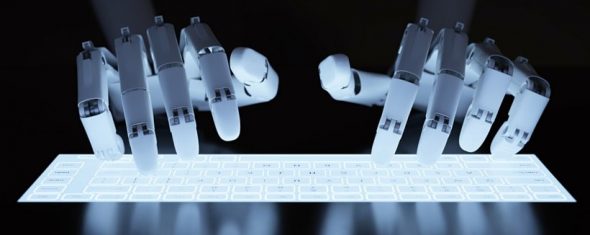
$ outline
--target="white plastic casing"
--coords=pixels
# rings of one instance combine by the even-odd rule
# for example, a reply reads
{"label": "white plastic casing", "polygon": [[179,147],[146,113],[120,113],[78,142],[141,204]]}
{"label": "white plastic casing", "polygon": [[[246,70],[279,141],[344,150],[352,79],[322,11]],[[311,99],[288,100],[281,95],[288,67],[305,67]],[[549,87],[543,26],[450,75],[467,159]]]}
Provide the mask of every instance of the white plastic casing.
{"label": "white plastic casing", "polygon": [[465,57],[468,38],[466,34],[462,32],[462,24],[458,23],[454,29],[446,28],[442,29],[434,42],[430,57],[436,57],[436,65],[435,72],[437,76],[435,80],[426,113],[426,119],[421,134],[417,149],[418,160],[425,164],[432,164],[441,156],[452,128],[464,83],[463,79],[465,70]]}
{"label": "white plastic casing", "polygon": [[252,49],[248,48],[240,47],[233,50],[230,57],[230,67],[236,79],[245,85],[245,89],[251,94],[256,94],[256,99],[263,101],[268,101],[273,99],[276,95],[278,91],[278,84],[279,82],[277,74],[268,61],[266,57]]}
{"label": "white plastic casing", "polygon": [[118,68],[119,70],[123,109],[126,123],[129,141],[134,159],[139,171],[145,174],[153,173],[157,166],[157,158],[158,154],[152,107],[150,98],[146,83],[146,71],[147,59],[143,40],[140,35],[123,35],[122,37],[115,39],[115,45],[118,58]]}
{"label": "white plastic casing", "polygon": [[473,152],[479,148],[486,138],[496,117],[511,80],[511,76],[507,74],[490,68],[486,68],[483,73],[477,84],[472,104],[470,106],[465,117],[461,130],[459,141],[461,148],[466,151]]}
{"label": "white plastic casing", "polygon": [[[545,108],[549,101],[550,91],[549,83],[537,75],[526,59],[520,57],[515,60],[514,78],[511,85],[514,89],[510,93],[515,96],[510,108],[508,121],[504,122],[492,141],[490,150],[493,156],[501,158],[510,157],[519,152],[530,139],[535,128]],[[516,90],[515,86],[521,88]]]}
{"label": "white plastic casing", "polygon": [[173,25],[168,23],[164,23],[162,18],[157,16],[155,25],[148,28],[147,33],[150,44],[152,58],[156,69],[167,115],[175,149],[178,155],[184,159],[189,159],[198,155],[199,151],[198,138],[196,128],[195,116],[190,98],[188,81],[179,48],[178,42]]}
{"label": "white plastic casing", "polygon": [[[117,76],[117,73],[107,62],[106,56],[114,58],[110,52],[104,48],[93,48],[91,42],[84,42],[85,50],[77,56],[78,99],[78,108],[81,113],[80,118],[94,153],[97,158],[105,160],[115,160],[121,158],[124,151],[124,145],[120,136],[116,134],[116,130],[112,116],[109,109],[108,89],[107,85],[108,81],[108,76]],[[90,111],[89,104],[98,110],[99,106],[101,110]]]}
{"label": "white plastic casing", "polygon": [[240,133],[240,120],[238,107],[238,103],[231,79],[230,69],[225,51],[207,24],[201,23],[197,18],[193,18],[191,24],[182,30],[181,43],[186,50],[190,50],[194,57],[197,58],[202,79],[205,86],[210,109],[218,135],[225,141],[231,141],[236,139]]}
{"label": "white plastic casing", "polygon": [[372,147],[371,156],[377,163],[384,163],[388,161],[392,158],[396,151],[407,122],[407,120],[418,91],[419,80],[421,75],[433,35],[433,31],[426,27],[427,20],[423,19],[420,25],[409,23],[406,29],[398,52],[395,67],[395,73],[390,83],[381,117],[378,124],[375,138]]}

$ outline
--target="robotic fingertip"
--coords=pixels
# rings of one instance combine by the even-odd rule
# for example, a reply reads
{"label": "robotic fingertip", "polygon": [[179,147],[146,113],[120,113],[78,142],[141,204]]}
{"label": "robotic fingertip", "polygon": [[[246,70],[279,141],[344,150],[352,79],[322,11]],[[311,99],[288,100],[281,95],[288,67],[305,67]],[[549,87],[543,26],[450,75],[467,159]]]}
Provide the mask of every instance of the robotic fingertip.
{"label": "robotic fingertip", "polygon": [[398,146],[400,139],[398,135],[391,133],[378,129],[372,147],[371,153],[371,157],[375,163],[380,164],[385,164],[389,162],[394,156]]}
{"label": "robotic fingertip", "polygon": [[448,134],[443,133],[439,131],[425,126],[422,131],[418,145],[417,152],[417,157],[419,162],[425,165],[431,165],[435,163],[441,156],[445,146],[448,138]]}

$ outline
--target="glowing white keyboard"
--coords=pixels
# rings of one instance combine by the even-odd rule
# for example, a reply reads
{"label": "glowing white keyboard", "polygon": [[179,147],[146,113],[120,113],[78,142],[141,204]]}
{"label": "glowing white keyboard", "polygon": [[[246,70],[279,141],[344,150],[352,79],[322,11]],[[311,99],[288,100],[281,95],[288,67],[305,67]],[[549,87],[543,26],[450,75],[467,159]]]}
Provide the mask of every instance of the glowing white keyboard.
{"label": "glowing white keyboard", "polygon": [[62,155],[57,157],[19,200],[19,202],[83,202],[106,201],[190,201],[201,202],[224,201],[269,202],[331,202],[340,201],[357,202],[380,201],[479,201],[570,202],[576,201],[534,155],[519,155],[502,161],[494,160],[488,155],[444,155],[434,166],[423,166],[416,161],[415,155],[397,155],[390,163],[381,165],[373,163],[368,155],[316,154],[274,154],[202,155],[190,161],[183,161],[173,155],[160,155],[158,172],[150,176],[140,175],[136,169],[132,157],[127,155],[116,161],[101,161],[90,155]]}

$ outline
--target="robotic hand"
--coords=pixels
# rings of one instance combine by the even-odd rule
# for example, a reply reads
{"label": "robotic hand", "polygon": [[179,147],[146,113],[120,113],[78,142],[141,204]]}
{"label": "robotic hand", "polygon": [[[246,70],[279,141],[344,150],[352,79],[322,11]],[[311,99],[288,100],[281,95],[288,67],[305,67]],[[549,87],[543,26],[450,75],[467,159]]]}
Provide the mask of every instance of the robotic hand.
{"label": "robotic hand", "polygon": [[196,17],[191,19],[191,24],[181,31],[180,46],[172,24],[164,23],[162,16],[156,16],[155,25],[147,29],[147,33],[154,69],[153,73],[148,59],[142,36],[138,34],[131,34],[129,28],[121,28],[121,36],[115,40],[116,57],[103,47],[95,48],[91,42],[84,42],[82,52],[77,56],[78,76],[78,107],[81,120],[95,154],[99,159],[114,160],[120,158],[124,152],[124,145],[121,137],[117,135],[111,110],[124,114],[131,151],[138,168],[143,174],[153,172],[157,165],[157,146],[154,123],[154,113],[166,113],[176,152],[182,159],[189,159],[196,156],[199,152],[194,109],[211,111],[218,134],[225,141],[235,140],[240,134],[240,123],[238,107],[269,101],[275,97],[278,89],[278,76],[265,57],[259,53],[249,48],[235,48],[231,54],[229,61],[224,49],[213,34],[210,28]]}
{"label": "robotic hand", "polygon": [[468,38],[464,32],[462,23],[457,23],[454,28],[446,28],[441,30],[432,42],[433,31],[428,28],[428,20],[423,18],[417,24],[411,23],[407,25],[398,53],[393,76],[364,72],[351,68],[349,60],[345,55],[339,54],[329,56],[320,63],[319,68],[322,87],[335,99],[370,106],[377,105],[384,106],[378,125],[371,153],[375,161],[381,163],[386,162],[394,156],[408,119],[412,107],[426,112],[426,118],[416,152],[421,163],[431,164],[439,158],[445,146],[455,119],[464,119],[459,141],[462,148],[470,152],[476,151],[486,138],[506,93],[515,97],[509,112],[509,119],[503,125],[494,138],[491,147],[492,154],[496,156],[511,156],[519,152],[528,141],[549,99],[550,91],[549,84],[537,74],[524,58],[518,57],[514,63],[502,55],[492,39],[487,39],[480,43],[473,43],[468,46]]}

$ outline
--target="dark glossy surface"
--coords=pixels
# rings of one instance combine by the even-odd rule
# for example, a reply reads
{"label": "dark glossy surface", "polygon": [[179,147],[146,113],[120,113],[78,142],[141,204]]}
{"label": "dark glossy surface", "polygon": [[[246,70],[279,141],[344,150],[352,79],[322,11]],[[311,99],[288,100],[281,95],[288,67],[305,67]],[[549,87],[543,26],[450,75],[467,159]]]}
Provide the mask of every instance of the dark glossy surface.
{"label": "dark glossy surface", "polygon": [[[575,1],[543,2],[496,1],[492,3],[477,3],[469,35],[472,41],[491,35],[505,54],[511,58],[521,55],[528,57],[539,73],[551,83],[553,93],[549,105],[524,153],[535,153],[579,202],[574,204],[415,204],[411,203],[382,205],[360,204],[331,204],[205,205],[155,204],[149,205],[125,204],[117,205],[99,204],[97,214],[93,214],[94,204],[16,204],[17,199],[58,153],[89,153],[91,149],[78,118],[76,108],[76,77],[75,57],[83,40],[93,39],[98,46],[105,42],[90,5],[84,2],[66,3],[49,2],[38,5],[26,2],[11,3],[5,8],[7,13],[15,13],[6,24],[10,33],[2,39],[6,54],[1,65],[3,76],[3,122],[8,142],[1,145],[8,150],[3,156],[7,161],[2,176],[9,186],[1,195],[7,219],[2,223],[23,233],[80,234],[104,218],[101,213],[118,214],[120,232],[140,231],[154,226],[171,235],[179,222],[168,215],[187,213],[187,217],[196,216],[212,231],[225,226],[224,234],[231,234],[236,230],[244,232],[248,219],[259,218],[257,211],[271,214],[270,221],[260,219],[255,222],[263,228],[273,227],[281,234],[324,234],[351,226],[346,231],[368,232],[385,231],[413,234],[434,228],[430,221],[442,226],[441,233],[496,234],[520,231],[524,234],[585,234],[583,223],[588,220],[585,159],[588,154],[587,140],[573,136],[587,134],[588,126],[584,113],[587,105],[587,86],[581,85],[588,75],[588,46],[587,24],[579,21],[587,10]],[[280,77],[279,95],[269,103],[240,109],[242,132],[238,141],[224,142],[216,135],[210,113],[197,112],[199,136],[203,144],[212,144],[202,152],[285,153],[365,153],[369,151],[381,109],[364,107],[334,101],[320,87],[317,65],[325,56],[339,52],[348,54],[354,67],[369,71],[385,73],[393,63],[405,24],[416,19],[417,4],[409,1],[366,3],[321,3],[298,1],[237,2],[179,3],[156,1],[155,8],[179,29],[188,23],[189,16],[199,15],[208,22],[228,51],[237,46],[251,46],[267,56]],[[408,126],[401,151],[414,152],[423,114],[415,111],[412,118],[414,128]],[[158,119],[159,143],[162,152],[171,152],[170,138],[164,119]],[[508,98],[493,130],[507,117]],[[487,138],[482,151],[487,153],[491,138]],[[451,141],[447,150],[451,152],[459,146]],[[237,222],[222,225],[227,218]],[[377,222],[376,216],[390,219]],[[139,218],[135,209],[142,207]],[[189,223],[185,231],[192,231]]]}

